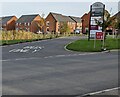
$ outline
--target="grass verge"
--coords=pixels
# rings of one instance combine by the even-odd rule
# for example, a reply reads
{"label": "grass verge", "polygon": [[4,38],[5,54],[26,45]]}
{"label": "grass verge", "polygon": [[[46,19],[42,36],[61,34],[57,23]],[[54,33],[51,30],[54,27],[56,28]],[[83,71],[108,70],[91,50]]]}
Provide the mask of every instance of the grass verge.
{"label": "grass verge", "polygon": [[[77,51],[82,52],[100,52],[102,48],[102,41],[100,40],[96,40],[96,45],[95,47],[94,44],[95,41],[93,40],[88,41],[87,39],[82,39],[84,40],[78,40],[74,42],[73,41],[70,45],[69,43],[66,48],[69,50]],[[107,40],[106,38],[105,44],[105,48],[108,50],[115,49],[119,49],[119,47],[118,43],[119,39],[114,39],[108,38]]]}

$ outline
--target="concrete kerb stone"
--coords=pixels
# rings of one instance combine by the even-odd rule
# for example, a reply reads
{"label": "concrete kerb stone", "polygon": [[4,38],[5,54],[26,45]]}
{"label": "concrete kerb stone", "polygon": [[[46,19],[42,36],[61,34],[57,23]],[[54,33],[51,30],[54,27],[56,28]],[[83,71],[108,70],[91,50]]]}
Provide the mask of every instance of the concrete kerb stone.
{"label": "concrete kerb stone", "polygon": [[66,45],[64,47],[65,50],[70,52],[74,52],[75,51],[69,50],[68,51],[67,46],[73,42],[71,42]]}

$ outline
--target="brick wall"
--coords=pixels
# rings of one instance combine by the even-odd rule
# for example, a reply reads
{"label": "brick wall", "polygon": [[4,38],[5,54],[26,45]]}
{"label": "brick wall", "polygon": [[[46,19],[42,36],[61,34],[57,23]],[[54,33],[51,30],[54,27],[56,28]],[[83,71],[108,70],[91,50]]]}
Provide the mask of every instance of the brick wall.
{"label": "brick wall", "polygon": [[45,21],[44,32],[58,32],[58,24],[54,18],[50,13],[46,18]]}
{"label": "brick wall", "polygon": [[89,28],[89,23],[90,17],[90,13],[86,14],[88,13],[85,14],[81,17],[82,21],[82,33],[85,34],[86,34],[86,28],[90,29]]}

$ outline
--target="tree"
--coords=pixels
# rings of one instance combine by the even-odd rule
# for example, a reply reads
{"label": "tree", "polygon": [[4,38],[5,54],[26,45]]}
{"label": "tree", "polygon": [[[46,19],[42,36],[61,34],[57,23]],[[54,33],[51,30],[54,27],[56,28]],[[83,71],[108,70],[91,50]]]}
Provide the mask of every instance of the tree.
{"label": "tree", "polygon": [[60,22],[60,33],[63,34],[69,32],[70,32],[70,28],[66,22],[62,22],[61,24]]}
{"label": "tree", "polygon": [[37,22],[36,22],[38,27],[40,30],[41,32],[43,29],[43,25],[44,27],[45,22],[44,18],[41,17],[41,20]]}
{"label": "tree", "polygon": [[102,50],[106,49],[104,48],[105,44],[106,36],[106,28],[111,26],[112,21],[111,16],[111,15],[106,9],[104,12],[104,17],[103,15],[104,19],[104,22],[103,22],[101,17],[99,20],[95,19],[96,24],[101,27],[102,27],[104,35],[103,39],[103,43]]}
{"label": "tree", "polygon": [[106,28],[110,26],[111,26],[112,20],[110,16],[111,16],[109,12],[106,10],[105,9],[104,16],[104,22],[101,21],[101,17],[99,20],[95,19],[96,24],[101,27],[103,27],[103,31],[106,32]]}
{"label": "tree", "polygon": [[35,21],[36,27],[41,31],[43,31],[43,28],[45,24],[45,22],[44,15],[46,14],[42,14],[41,16],[41,20],[37,21]]}

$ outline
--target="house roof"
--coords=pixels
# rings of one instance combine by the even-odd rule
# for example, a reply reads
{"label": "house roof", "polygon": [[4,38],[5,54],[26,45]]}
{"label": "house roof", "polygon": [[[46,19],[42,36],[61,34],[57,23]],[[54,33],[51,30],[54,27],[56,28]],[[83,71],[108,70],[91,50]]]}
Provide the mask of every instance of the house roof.
{"label": "house roof", "polygon": [[51,11],[52,16],[54,17],[56,21],[61,22],[74,22],[70,17],[60,14],[56,13],[52,13]]}
{"label": "house roof", "polygon": [[117,17],[120,17],[120,11],[113,16]]}
{"label": "house roof", "polygon": [[3,17],[0,17],[0,23],[2,23],[2,25],[7,24],[7,23],[10,19],[14,17],[15,16],[7,16]]}
{"label": "house roof", "polygon": [[18,23],[28,23],[29,21],[29,23],[33,21],[35,18],[35,17],[39,16],[39,14],[36,14],[32,15],[23,15],[15,22]]}
{"label": "house roof", "polygon": [[68,16],[76,22],[79,23],[81,23],[81,18],[80,17]]}

